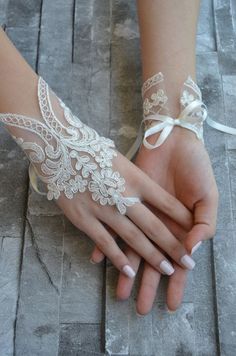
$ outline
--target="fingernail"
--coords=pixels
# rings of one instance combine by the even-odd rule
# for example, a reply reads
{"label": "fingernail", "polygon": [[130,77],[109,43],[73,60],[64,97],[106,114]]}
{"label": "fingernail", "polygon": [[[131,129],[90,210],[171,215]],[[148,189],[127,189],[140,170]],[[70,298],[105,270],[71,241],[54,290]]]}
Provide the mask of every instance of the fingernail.
{"label": "fingernail", "polygon": [[189,256],[188,255],[184,255],[181,259],[182,260],[180,260],[183,265],[190,270],[191,270],[195,267],[195,263],[193,259]]}
{"label": "fingernail", "polygon": [[169,309],[168,308],[168,307],[166,308],[169,314],[173,314],[177,311],[173,311]]}
{"label": "fingernail", "polygon": [[133,278],[135,276],[135,272],[129,265],[125,265],[122,270],[123,270],[123,271],[128,277]]}
{"label": "fingernail", "polygon": [[140,314],[136,311],[136,315],[139,317],[144,317],[144,315]]}
{"label": "fingernail", "polygon": [[160,263],[160,267],[163,271],[164,272],[168,275],[169,275],[173,274],[175,270],[174,269],[171,264],[164,260]]}
{"label": "fingernail", "polygon": [[89,259],[90,263],[95,264],[97,263],[95,262],[91,259],[90,260]]}
{"label": "fingernail", "polygon": [[202,241],[200,241],[192,248],[191,253],[191,255],[199,248],[202,243]]}

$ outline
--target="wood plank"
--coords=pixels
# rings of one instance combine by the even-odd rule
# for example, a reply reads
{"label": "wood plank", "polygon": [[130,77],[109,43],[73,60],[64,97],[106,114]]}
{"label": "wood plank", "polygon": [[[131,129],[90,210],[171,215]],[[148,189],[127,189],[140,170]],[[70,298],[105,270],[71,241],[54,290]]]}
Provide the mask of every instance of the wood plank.
{"label": "wood plank", "polygon": [[167,313],[163,304],[156,304],[153,311],[153,343],[154,355],[162,356],[169,355],[179,355],[183,356],[192,355],[196,356],[195,349],[195,344],[194,331],[195,327],[194,322],[195,322],[194,313],[194,307],[193,303],[184,303],[178,311],[174,314],[169,314]]}
{"label": "wood plank", "polygon": [[[232,210],[232,184],[230,185],[230,174],[226,149],[227,145],[228,135],[222,133],[213,129],[209,128],[207,144],[211,159],[213,162],[213,166],[220,194],[220,201],[218,215],[217,233],[213,240],[215,287],[217,320],[219,339],[219,347],[222,355],[233,355],[233,351],[235,347],[234,335],[235,331],[235,316],[233,312],[232,305],[234,305],[236,299],[235,288],[235,264],[234,257],[232,252],[235,248],[234,224]],[[202,63],[205,73],[207,73],[207,80],[210,75],[211,81],[212,94],[206,100],[210,100],[209,107],[209,112],[212,118],[226,125],[226,117],[222,111],[222,105],[221,82],[219,73],[217,67],[217,62],[213,63],[213,58],[206,64],[206,58],[201,57]],[[229,86],[229,81],[224,77],[223,83],[225,103],[227,110],[231,110],[230,102],[226,102],[226,96],[231,95],[233,86]],[[231,173],[235,175],[235,170]]]}
{"label": "wood plank", "polygon": [[25,217],[24,218],[27,190],[27,159],[23,156],[20,160],[17,156],[18,149],[4,152],[6,151],[0,151],[0,218],[1,222],[0,227],[0,236],[17,237],[22,237]]}
{"label": "wood plank", "polygon": [[200,11],[197,32],[197,42],[196,49],[197,53],[202,52],[216,51],[216,44],[215,33],[214,24],[213,1],[211,0],[205,0],[200,2]]}
{"label": "wood plank", "polygon": [[58,356],[75,356],[79,355],[88,356],[101,356],[105,353],[100,352],[101,338],[101,324],[88,324],[70,323],[68,324],[61,324],[60,334],[60,338],[59,351]]}
{"label": "wood plank", "polygon": [[[235,136],[227,135],[227,157],[228,155],[227,170],[229,171],[232,202],[232,206],[228,214],[233,215],[234,219],[231,230],[221,229],[218,234],[214,246],[215,265],[216,275],[216,290],[218,314],[220,349],[222,355],[232,355],[235,353],[236,345],[235,337],[236,333],[236,311],[234,307],[236,299],[236,265],[235,260],[236,238],[235,232],[236,220],[236,205],[235,201],[236,195],[236,140]],[[235,127],[235,93],[236,75],[222,75],[225,109],[225,116],[226,124]]]}
{"label": "wood plank", "polygon": [[6,24],[7,14],[7,9],[9,0],[0,0],[0,25]]}
{"label": "wood plank", "polygon": [[110,130],[109,136],[114,140],[119,151],[125,154],[136,137],[138,127],[142,117],[141,86],[141,69],[140,52],[139,35],[137,19],[136,4],[135,2],[122,1],[112,1],[111,48],[111,107]]}
{"label": "wood plank", "polygon": [[223,75],[236,75],[236,51],[229,51],[225,52],[218,52],[219,61],[220,69],[220,73]]}
{"label": "wood plank", "polygon": [[[235,104],[236,96],[235,91],[236,79],[236,75],[223,75],[222,79],[224,96],[225,112],[226,124],[232,127],[236,127],[235,119],[236,109]],[[229,148],[227,152],[228,158],[228,166],[230,177],[231,188],[232,202],[232,212],[234,216],[234,222],[236,227],[236,174],[235,176],[236,170],[236,136],[227,135],[227,148]]]}
{"label": "wood plank", "polygon": [[194,352],[197,356],[206,355],[210,356],[213,355],[217,355],[217,321],[215,303],[214,276],[212,245],[212,241],[210,240],[204,242],[200,249],[193,255],[197,265],[194,269],[192,279],[193,292],[194,296],[192,300],[194,309],[194,333],[195,345]]}
{"label": "wood plank", "polygon": [[116,290],[117,278],[118,274],[116,269],[109,260],[106,260],[106,279],[105,286],[106,290],[105,303],[105,350],[108,355],[129,355],[129,317],[130,313],[129,300],[121,301],[117,301],[115,294]]}
{"label": "wood plank", "polygon": [[64,225],[62,217],[58,216],[48,217],[32,217],[28,216],[28,221],[26,229],[20,289],[20,297],[16,325],[16,333],[15,352],[17,356],[23,354],[28,356],[41,354],[47,356],[57,356],[59,337],[59,302],[61,286],[61,271],[63,252],[63,239]]}
{"label": "wood plank", "polygon": [[232,14],[232,18],[234,29],[236,28],[236,2],[234,0],[230,0],[231,2]]}
{"label": "wood plank", "polygon": [[103,292],[103,264],[91,264],[89,261],[93,248],[93,242],[88,237],[67,221],[65,226],[64,241],[63,272],[60,306],[60,323],[101,323],[101,319]]}
{"label": "wood plank", "polygon": [[43,0],[42,13],[40,37],[38,71],[44,78],[56,93],[66,104],[70,105],[71,93],[71,74],[72,52],[73,24],[73,7],[74,1],[72,0],[67,1],[59,0],[55,2],[48,0]]}
{"label": "wood plank", "polygon": [[236,333],[236,311],[235,307],[236,297],[236,265],[235,260],[236,240],[235,229],[231,230],[227,230],[225,229],[218,232],[214,240],[214,257],[215,271],[216,293],[217,310],[218,318],[219,342],[220,354],[224,356],[233,356],[235,353],[236,345],[236,341],[235,337]]}
{"label": "wood plank", "polygon": [[84,3],[77,1],[75,8],[74,35],[73,75],[72,92],[72,106],[75,112],[83,122],[94,128],[102,135],[108,136],[109,132],[110,121],[110,43],[109,39],[110,17],[110,4],[109,0],[103,0],[99,2],[90,2],[86,3],[86,10]]}
{"label": "wood plank", "polygon": [[155,355],[155,350],[153,336],[153,315],[153,311],[144,317],[137,316],[136,311],[136,302],[137,298],[135,297],[137,294],[138,284],[136,283],[132,295],[129,304],[130,304],[129,321],[129,355],[137,355],[150,356]]}
{"label": "wood plank", "polygon": [[[204,126],[204,137],[206,138],[205,143],[207,149],[210,157],[220,196],[217,223],[217,228],[222,229],[231,229],[233,221],[231,214],[229,214],[232,205],[230,188],[229,173],[227,170],[227,159],[225,145],[226,147],[226,134],[212,128],[205,123]],[[203,54],[198,56],[198,65],[202,67],[202,71],[198,71],[198,76],[203,95],[203,99],[207,105],[209,117],[223,124],[225,124],[223,101],[222,86],[221,79],[219,71],[217,55],[216,53],[209,53],[206,55]]]}
{"label": "wood plank", "polygon": [[21,251],[22,240],[19,238],[11,238],[5,237],[0,239],[0,335],[1,355],[7,356],[13,355],[14,351],[14,327],[16,315],[18,292],[19,274],[19,270]]}
{"label": "wood plank", "polygon": [[214,0],[213,2],[214,6],[215,24],[216,32],[217,46],[217,50],[220,51],[228,51],[235,50],[236,48],[236,39],[235,34],[232,17],[232,12],[231,1],[219,0]]}
{"label": "wood plank", "polygon": [[40,18],[41,14],[41,6],[42,0],[8,0],[7,13],[7,26],[10,27],[36,27],[36,29],[39,25]]}

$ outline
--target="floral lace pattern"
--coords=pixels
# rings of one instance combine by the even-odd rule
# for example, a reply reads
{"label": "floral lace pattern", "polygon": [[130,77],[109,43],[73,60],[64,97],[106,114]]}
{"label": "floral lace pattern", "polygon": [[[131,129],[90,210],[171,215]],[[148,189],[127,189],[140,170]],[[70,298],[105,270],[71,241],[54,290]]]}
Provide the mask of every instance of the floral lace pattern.
{"label": "floral lace pattern", "polygon": [[153,111],[153,108],[157,107],[161,108],[159,110],[164,106],[167,101],[167,97],[165,94],[163,89],[158,89],[157,91],[152,94],[150,100],[147,98],[146,97],[143,103],[143,111],[145,116],[146,116],[150,113],[155,113],[155,111]]}
{"label": "floral lace pattern", "polygon": [[166,106],[168,99],[165,92],[164,82],[164,78],[163,73],[159,72],[145,81],[143,84],[142,89],[143,107],[143,111],[144,117],[149,115],[150,114],[160,113],[162,111],[168,112],[168,108]]}
{"label": "floral lace pattern", "polygon": [[58,199],[62,191],[68,199],[72,199],[74,195],[79,192],[83,192],[88,189],[91,193],[93,201],[98,201],[101,205],[115,205],[121,214],[126,214],[126,207],[130,206],[137,202],[140,202],[139,198],[133,197],[125,197],[121,195],[125,190],[125,179],[120,176],[119,172],[112,170],[112,160],[117,154],[113,140],[99,136],[95,130],[82,123],[61,100],[52,92],[55,96],[63,113],[63,118],[61,121],[53,110],[49,94],[49,87],[42,77],[38,78],[38,100],[42,119],[36,119],[22,115],[8,113],[4,114],[0,114],[0,121],[7,125],[18,127],[23,130],[28,132],[29,139],[12,136],[26,153],[29,159],[37,172],[38,177],[47,184],[47,197],[49,200]]}
{"label": "floral lace pattern", "polygon": [[[194,131],[197,137],[203,141],[203,122],[206,118],[207,113],[206,108],[202,101],[202,97],[200,89],[190,76],[184,81],[182,89],[181,88],[179,103],[180,101],[180,113],[177,119],[169,117],[168,98],[165,92],[164,83],[164,75],[160,72],[145,80],[142,87],[143,107],[143,111],[145,130],[149,130],[153,126],[158,125],[157,121],[162,121],[162,127],[178,125]],[[168,128],[169,133],[172,131]],[[153,134],[155,130],[151,130]]]}

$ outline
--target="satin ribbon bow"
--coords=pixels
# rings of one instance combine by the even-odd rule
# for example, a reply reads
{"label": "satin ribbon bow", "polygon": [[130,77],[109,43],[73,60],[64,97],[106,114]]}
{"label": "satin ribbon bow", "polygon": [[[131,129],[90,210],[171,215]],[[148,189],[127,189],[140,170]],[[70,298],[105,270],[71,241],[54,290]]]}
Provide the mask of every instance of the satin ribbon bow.
{"label": "satin ribbon bow", "polygon": [[[144,146],[149,149],[153,149],[160,146],[167,138],[175,126],[180,126],[188,129],[194,131],[198,138],[204,142],[203,137],[203,128],[202,130],[203,122],[207,116],[207,110],[205,104],[200,100],[196,99],[187,105],[181,112],[177,118],[173,118],[169,116],[157,113],[152,115],[149,115],[142,120],[137,137],[134,143],[129,150],[126,155],[127,159],[131,159],[137,151],[142,141],[142,124],[150,120],[154,121],[144,134],[143,141]],[[148,137],[161,131],[162,131],[160,135],[154,144],[150,144],[147,140]],[[162,121],[157,124],[155,121]]]}
{"label": "satin ribbon bow", "polygon": [[[205,106],[202,101],[198,100],[194,100],[183,109],[177,119],[166,115],[157,114],[146,116],[142,121],[142,123],[150,120],[157,121],[162,121],[159,123],[154,123],[150,128],[146,130],[144,134],[143,143],[147,149],[153,149],[160,146],[167,138],[175,126],[180,126],[194,131],[198,138],[203,141],[202,128],[203,122],[207,116],[207,110]],[[154,144],[150,144],[147,140],[148,137],[161,131],[162,131],[160,135]]]}

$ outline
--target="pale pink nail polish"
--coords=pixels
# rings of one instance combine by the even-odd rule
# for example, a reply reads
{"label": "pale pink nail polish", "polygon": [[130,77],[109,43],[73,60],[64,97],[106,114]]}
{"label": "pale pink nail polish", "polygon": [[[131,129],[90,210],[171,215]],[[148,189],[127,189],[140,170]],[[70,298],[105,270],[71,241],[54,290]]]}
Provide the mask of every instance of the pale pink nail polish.
{"label": "pale pink nail polish", "polygon": [[97,263],[95,262],[91,259],[90,260],[89,259],[90,263],[95,264]]}
{"label": "pale pink nail polish", "polygon": [[168,313],[171,314],[177,313],[175,312],[177,311],[173,311],[169,309],[168,308],[168,307],[166,308]]}
{"label": "pale pink nail polish", "polygon": [[136,315],[139,317],[144,317],[146,315],[139,314],[136,310]]}
{"label": "pale pink nail polish", "polygon": [[182,260],[180,260],[183,265],[188,269],[191,270],[195,267],[195,263],[193,259],[189,256],[188,255],[184,255],[181,259]]}
{"label": "pale pink nail polish", "polygon": [[202,243],[202,241],[200,241],[192,248],[191,253],[191,255],[199,248]]}
{"label": "pale pink nail polish", "polygon": [[122,270],[123,270],[123,271],[128,277],[132,278],[134,277],[136,273],[135,272],[129,265],[125,265]]}
{"label": "pale pink nail polish", "polygon": [[171,264],[164,260],[160,263],[160,267],[163,271],[164,272],[168,275],[169,275],[173,274],[175,270],[174,269]]}

